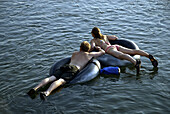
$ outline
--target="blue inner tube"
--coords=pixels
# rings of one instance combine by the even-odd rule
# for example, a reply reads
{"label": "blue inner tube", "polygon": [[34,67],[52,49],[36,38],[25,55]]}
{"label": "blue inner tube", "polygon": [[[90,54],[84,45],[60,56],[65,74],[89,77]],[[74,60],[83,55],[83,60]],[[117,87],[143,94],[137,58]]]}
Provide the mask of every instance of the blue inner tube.
{"label": "blue inner tube", "polygon": [[[101,67],[99,61],[96,59],[94,59],[88,63],[85,68],[84,68],[78,73],[74,79],[69,82],[69,84],[73,84],[82,83],[89,81],[95,78],[99,73],[99,71]],[[52,76],[55,72],[55,71],[61,67],[62,66],[69,63],[71,59],[71,57],[69,57],[67,58],[61,59],[61,60],[52,65],[51,69],[50,67],[49,75]]]}
{"label": "blue inner tube", "polygon": [[[118,67],[122,66],[125,66],[129,64],[133,64],[132,63],[126,60],[121,60],[111,55],[107,54],[103,55],[97,58],[101,64],[101,66],[120,66]],[[138,50],[139,48],[134,42],[126,39],[117,39],[119,40],[109,41],[112,45],[117,44],[127,48],[134,49]],[[130,55],[135,59],[140,59],[140,56],[138,55]]]}

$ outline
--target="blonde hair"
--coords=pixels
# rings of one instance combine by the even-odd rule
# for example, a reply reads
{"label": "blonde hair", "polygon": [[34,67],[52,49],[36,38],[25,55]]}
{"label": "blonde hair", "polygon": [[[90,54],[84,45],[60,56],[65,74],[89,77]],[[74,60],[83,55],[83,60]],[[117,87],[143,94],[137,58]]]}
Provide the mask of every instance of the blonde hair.
{"label": "blonde hair", "polygon": [[101,33],[99,28],[98,27],[94,27],[91,32],[92,33],[93,33],[95,37],[93,38],[102,38],[103,35]]}
{"label": "blonde hair", "polygon": [[89,42],[85,41],[83,41],[80,46],[80,47],[82,50],[83,51],[88,52],[91,48],[91,44],[90,46]]}

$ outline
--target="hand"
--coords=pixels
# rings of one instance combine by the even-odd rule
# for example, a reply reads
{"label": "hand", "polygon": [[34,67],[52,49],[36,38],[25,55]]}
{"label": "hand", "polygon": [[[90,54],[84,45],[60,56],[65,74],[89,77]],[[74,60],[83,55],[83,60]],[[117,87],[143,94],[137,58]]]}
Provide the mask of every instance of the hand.
{"label": "hand", "polygon": [[95,46],[95,49],[102,53],[102,55],[106,53],[105,52],[101,47],[97,46]]}
{"label": "hand", "polygon": [[95,46],[96,51],[97,50],[101,50],[101,47],[97,46]]}
{"label": "hand", "polygon": [[107,36],[108,40],[117,40],[119,38],[117,36],[113,35],[109,36]]}
{"label": "hand", "polygon": [[118,37],[114,35],[112,35],[113,38],[118,39]]}

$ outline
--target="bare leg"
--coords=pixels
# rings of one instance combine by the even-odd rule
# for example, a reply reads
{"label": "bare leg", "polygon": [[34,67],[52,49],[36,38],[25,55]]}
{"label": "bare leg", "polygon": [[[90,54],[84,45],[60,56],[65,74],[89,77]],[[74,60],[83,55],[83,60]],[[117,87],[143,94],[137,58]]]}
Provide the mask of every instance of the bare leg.
{"label": "bare leg", "polygon": [[127,60],[134,64],[135,66],[136,64],[136,60],[134,58],[127,54],[125,54],[119,51],[116,51],[111,48],[106,52],[109,54],[113,56],[118,58],[119,59]]}
{"label": "bare leg", "polygon": [[126,48],[122,46],[119,47],[119,51],[120,51],[127,54],[138,55],[144,56],[148,58],[149,58],[149,54],[146,52],[142,50],[138,50]]}
{"label": "bare leg", "polygon": [[45,96],[49,96],[52,91],[61,85],[65,84],[67,82],[63,79],[61,78],[58,80],[53,82],[49,88],[44,92]]}
{"label": "bare leg", "polygon": [[37,85],[37,86],[33,88],[35,91],[41,87],[49,83],[50,82],[57,80],[56,79],[56,77],[54,76],[50,76],[52,77],[45,78],[45,79],[41,81],[41,83]]}
{"label": "bare leg", "polygon": [[152,63],[153,66],[156,67],[158,66],[158,62],[153,56],[142,50],[139,50],[131,49],[120,46],[119,48],[119,52],[120,51],[127,54],[139,55],[144,56],[148,58],[149,58]]}
{"label": "bare leg", "polygon": [[137,76],[139,73],[141,65],[141,61],[140,60],[136,60],[128,54],[126,54],[120,51],[116,51],[118,50],[115,48],[110,48],[107,52],[107,53],[120,59],[124,59],[129,61],[135,65],[137,72]]}

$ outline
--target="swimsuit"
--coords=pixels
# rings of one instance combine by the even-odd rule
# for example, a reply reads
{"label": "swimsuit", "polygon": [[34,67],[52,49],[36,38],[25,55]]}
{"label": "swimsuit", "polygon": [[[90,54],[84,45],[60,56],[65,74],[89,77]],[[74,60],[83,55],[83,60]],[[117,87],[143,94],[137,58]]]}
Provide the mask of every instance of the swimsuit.
{"label": "swimsuit", "polygon": [[113,50],[115,47],[119,52],[119,45],[112,45],[108,46],[105,50],[107,52],[112,46]]}
{"label": "swimsuit", "polygon": [[59,68],[61,69],[57,69],[54,75],[57,79],[61,78],[65,80],[67,84],[68,83],[69,83],[76,75],[79,71],[80,70],[76,67],[78,66],[72,65],[67,64],[61,67]]}
{"label": "swimsuit", "polygon": [[116,48],[119,52],[119,45],[112,45],[108,42],[104,41],[105,40],[100,39],[102,45],[99,46],[102,47],[104,42],[105,44],[109,45],[105,50],[106,53],[110,48],[114,48],[112,49]]}

